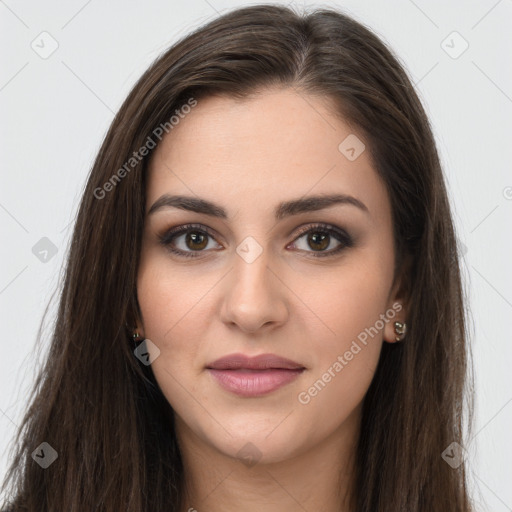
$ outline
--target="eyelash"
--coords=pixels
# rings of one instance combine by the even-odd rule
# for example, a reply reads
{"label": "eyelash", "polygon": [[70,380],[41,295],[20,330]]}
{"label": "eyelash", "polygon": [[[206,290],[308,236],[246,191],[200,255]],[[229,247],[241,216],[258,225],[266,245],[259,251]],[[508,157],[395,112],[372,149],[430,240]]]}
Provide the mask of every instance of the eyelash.
{"label": "eyelash", "polygon": [[[332,236],[342,244],[337,248],[326,252],[312,251],[305,251],[312,253],[313,257],[328,257],[336,255],[344,249],[352,247],[354,243],[353,239],[342,230],[330,225],[321,223],[318,223],[301,229],[293,242],[294,243],[303,236],[310,233],[320,233]],[[172,253],[180,257],[189,258],[202,257],[193,253],[205,252],[205,250],[193,251],[184,251],[172,247],[171,244],[178,236],[192,232],[198,232],[209,236],[215,240],[213,232],[205,226],[198,224],[189,224],[170,229],[162,235],[158,235],[159,243]]]}

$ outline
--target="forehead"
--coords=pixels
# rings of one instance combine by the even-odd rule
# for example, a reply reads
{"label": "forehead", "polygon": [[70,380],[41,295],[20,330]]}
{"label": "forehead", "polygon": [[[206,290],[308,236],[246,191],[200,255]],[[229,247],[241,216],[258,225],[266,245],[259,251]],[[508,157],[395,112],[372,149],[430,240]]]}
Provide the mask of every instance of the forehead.
{"label": "forehead", "polygon": [[[147,211],[153,202],[164,193],[196,195],[224,205],[230,214],[236,211],[267,209],[284,200],[310,195],[340,193],[353,195],[365,203],[373,216],[389,216],[390,206],[384,184],[372,166],[369,151],[363,150],[364,138],[332,111],[334,107],[329,99],[311,95],[292,89],[265,90],[244,100],[218,96],[205,97],[166,134],[151,156],[147,192]],[[357,158],[347,158],[347,145],[355,148]]]}

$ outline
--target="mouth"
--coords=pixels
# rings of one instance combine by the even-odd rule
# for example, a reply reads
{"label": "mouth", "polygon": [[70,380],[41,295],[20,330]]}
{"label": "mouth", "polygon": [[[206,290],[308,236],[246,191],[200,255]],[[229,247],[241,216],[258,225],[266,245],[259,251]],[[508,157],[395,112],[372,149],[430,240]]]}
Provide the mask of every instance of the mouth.
{"label": "mouth", "polygon": [[242,354],[233,354],[219,359],[209,364],[206,368],[218,384],[224,389],[236,395],[243,397],[259,397],[275,391],[296,379],[306,368],[302,365],[288,359],[271,354],[264,354],[254,357],[249,357]]}

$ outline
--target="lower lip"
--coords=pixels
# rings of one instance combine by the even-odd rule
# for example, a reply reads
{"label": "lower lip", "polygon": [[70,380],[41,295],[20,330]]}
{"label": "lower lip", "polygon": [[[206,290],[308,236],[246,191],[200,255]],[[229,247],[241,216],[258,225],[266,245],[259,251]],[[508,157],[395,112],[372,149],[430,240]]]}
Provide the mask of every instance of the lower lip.
{"label": "lower lip", "polygon": [[255,397],[264,395],[276,390],[296,379],[305,369],[295,370],[278,369],[260,370],[224,370],[208,369],[211,375],[217,380],[221,387],[237,395],[245,397]]}

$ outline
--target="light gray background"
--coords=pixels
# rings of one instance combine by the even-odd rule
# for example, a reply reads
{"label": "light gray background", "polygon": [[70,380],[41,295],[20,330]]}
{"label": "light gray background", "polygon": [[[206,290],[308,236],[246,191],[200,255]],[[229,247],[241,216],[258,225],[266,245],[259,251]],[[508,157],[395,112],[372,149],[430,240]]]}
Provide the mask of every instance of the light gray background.
{"label": "light gray background", "polygon": [[[124,1],[17,2],[0,0],[2,47],[0,74],[1,141],[2,145],[0,203],[2,238],[0,288],[2,355],[0,362],[0,479],[5,474],[12,435],[26,404],[37,361],[44,355],[53,313],[49,317],[41,347],[34,344],[44,309],[56,286],[81,192],[94,158],[111,120],[137,78],[162,51],[183,35],[222,12],[247,3],[224,0]],[[511,350],[512,280],[510,271],[512,194],[511,152],[512,98],[512,0],[454,1],[450,2],[421,0],[310,2],[294,1],[297,6],[337,6],[369,26],[396,51],[415,83],[431,120],[447,178],[460,241],[465,249],[463,271],[472,311],[473,354],[476,373],[477,408],[473,439],[466,445],[473,491],[481,510],[512,511],[510,426],[512,422]],[[57,254],[44,263],[31,250],[45,236],[57,247]],[[46,60],[37,53],[51,48],[51,37],[59,46]],[[55,298],[50,311],[55,312]]]}

